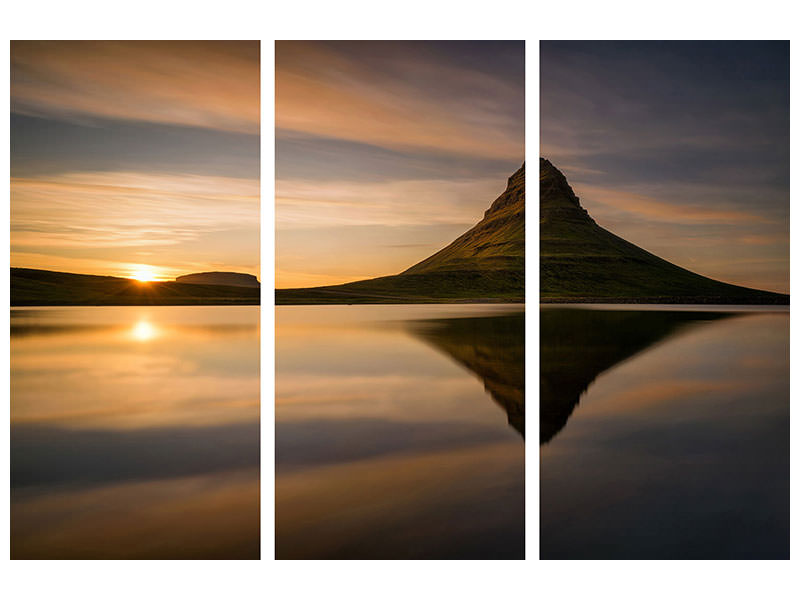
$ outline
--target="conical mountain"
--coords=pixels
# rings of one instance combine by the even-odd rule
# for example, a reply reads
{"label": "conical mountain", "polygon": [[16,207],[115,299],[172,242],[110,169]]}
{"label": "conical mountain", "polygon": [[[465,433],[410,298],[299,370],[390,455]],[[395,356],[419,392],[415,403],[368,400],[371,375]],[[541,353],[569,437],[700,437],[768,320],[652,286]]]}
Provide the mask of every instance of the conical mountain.
{"label": "conical mountain", "polygon": [[524,302],[525,250],[525,164],[508,179],[506,189],[490,206],[479,223],[441,250],[397,275],[332,286],[276,290],[276,304],[449,302],[459,301],[510,302]]}
{"label": "conical mountain", "polygon": [[750,304],[788,304],[788,296],[724,283],[700,275],[671,263],[617,236],[598,225],[581,205],[564,175],[547,160],[540,158],[540,298],[542,302],[609,302]]}

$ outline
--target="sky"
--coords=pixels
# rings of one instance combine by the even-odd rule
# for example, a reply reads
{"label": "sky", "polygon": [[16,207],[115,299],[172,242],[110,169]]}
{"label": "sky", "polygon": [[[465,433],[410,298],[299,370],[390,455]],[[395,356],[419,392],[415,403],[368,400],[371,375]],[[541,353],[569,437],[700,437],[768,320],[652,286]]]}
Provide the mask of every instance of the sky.
{"label": "sky", "polygon": [[440,249],[479,221],[493,200],[504,191],[507,179],[524,162],[524,42],[312,42],[278,41],[276,49],[276,288],[299,287],[341,283],[400,272]]}
{"label": "sky", "polygon": [[218,270],[259,274],[260,71],[258,42],[142,42],[24,41],[11,43],[11,266],[128,277],[144,273],[155,279],[170,279],[185,273]]}
{"label": "sky", "polygon": [[564,173],[584,206],[601,226],[664,258],[703,275],[732,283],[780,292],[789,292],[789,42],[543,42],[540,46],[540,153]]}

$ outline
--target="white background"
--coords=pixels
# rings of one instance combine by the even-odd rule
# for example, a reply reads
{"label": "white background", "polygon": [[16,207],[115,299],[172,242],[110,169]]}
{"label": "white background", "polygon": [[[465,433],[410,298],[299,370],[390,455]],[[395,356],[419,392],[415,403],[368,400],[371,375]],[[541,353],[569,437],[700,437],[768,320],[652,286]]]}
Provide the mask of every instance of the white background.
{"label": "white background", "polygon": [[[274,365],[272,285],[274,270],[274,39],[527,39],[527,102],[526,133],[528,166],[538,163],[538,40],[543,39],[792,39],[800,21],[789,1],[727,2],[673,1],[668,3],[620,1],[513,2],[501,0],[445,2],[411,0],[389,1],[179,2],[144,0],[128,1],[18,1],[4,5],[0,18],[6,34],[0,59],[3,86],[8,86],[10,39],[262,39],[262,326],[262,561],[8,561],[9,493],[2,494],[2,571],[0,588],[7,598],[136,598],[307,598],[434,599],[609,598],[664,599],[703,598],[783,598],[798,595],[800,577],[790,561],[538,561],[538,446],[535,439],[527,441],[526,561],[273,561]],[[538,242],[536,180],[529,183],[527,258],[527,330],[528,430],[538,431],[538,291],[537,256]],[[797,556],[798,438],[795,430],[792,441],[792,556]],[[8,426],[0,428],[2,480],[9,482]],[[3,119],[2,180],[8,181],[8,117]],[[794,41],[791,46],[792,109],[796,108],[797,54]],[[8,223],[0,229],[0,247],[8,264]],[[0,114],[8,114],[9,90],[0,90]],[[3,296],[8,307],[8,268],[0,276]],[[8,381],[4,380],[2,390],[5,414],[9,414]],[[3,186],[4,218],[9,214],[8,186]],[[796,270],[796,244],[792,244],[792,281]],[[796,117],[792,121],[792,150],[797,138]],[[8,344],[2,344],[3,364],[8,365]],[[797,172],[797,152],[792,152],[792,175]],[[797,231],[797,214],[791,210],[792,232]],[[792,351],[795,347],[797,328],[792,319]],[[8,312],[2,311],[3,325],[8,332]]]}

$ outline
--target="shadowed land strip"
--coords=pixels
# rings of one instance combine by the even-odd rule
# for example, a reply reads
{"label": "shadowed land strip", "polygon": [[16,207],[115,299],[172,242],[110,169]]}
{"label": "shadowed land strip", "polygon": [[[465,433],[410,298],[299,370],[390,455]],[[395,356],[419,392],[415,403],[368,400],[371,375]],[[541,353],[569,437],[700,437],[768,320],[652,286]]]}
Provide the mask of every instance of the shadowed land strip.
{"label": "shadowed land strip", "polygon": [[239,286],[168,282],[141,282],[125,278],[67,273],[33,269],[11,268],[11,306],[92,306],[115,305],[258,305],[260,301],[260,288]]}

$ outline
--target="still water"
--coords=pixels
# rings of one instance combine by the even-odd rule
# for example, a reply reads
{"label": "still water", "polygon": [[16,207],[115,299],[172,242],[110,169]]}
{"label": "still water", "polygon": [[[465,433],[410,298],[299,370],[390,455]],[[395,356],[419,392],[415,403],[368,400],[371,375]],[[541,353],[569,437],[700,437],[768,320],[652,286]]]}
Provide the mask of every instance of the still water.
{"label": "still water", "polygon": [[11,558],[237,558],[259,558],[259,307],[188,307],[88,307],[11,309]]}
{"label": "still water", "polygon": [[787,308],[712,307],[632,307],[628,306],[572,307],[541,307],[541,419],[540,428],[541,558],[705,558],[789,558],[789,313]]}
{"label": "still water", "polygon": [[290,306],[276,308],[276,554],[278,558],[361,559],[402,558],[524,558],[524,308],[518,305],[394,305],[390,306]]}

